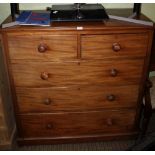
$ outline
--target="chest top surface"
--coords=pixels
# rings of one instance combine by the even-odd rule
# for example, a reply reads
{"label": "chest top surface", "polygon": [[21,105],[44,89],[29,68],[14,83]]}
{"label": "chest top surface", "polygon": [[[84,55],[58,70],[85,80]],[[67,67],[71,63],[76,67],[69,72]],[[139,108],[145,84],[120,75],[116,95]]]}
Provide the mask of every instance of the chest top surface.
{"label": "chest top surface", "polygon": [[[109,31],[114,30],[129,30],[127,29],[134,30],[139,30],[143,29],[148,30],[153,30],[153,28],[154,27],[145,25],[122,21],[113,19],[108,19],[110,20],[106,20],[103,22],[51,22],[51,26],[47,27],[31,26],[16,26],[8,28],[0,29],[0,32],[13,31],[59,31],[78,31],[101,30]],[[128,17],[133,14],[131,9],[108,9],[107,11],[109,15],[114,15],[124,17]],[[139,20],[150,21],[146,16],[141,14],[139,17],[135,17],[135,19]],[[13,21],[10,15],[2,24],[11,22]]]}

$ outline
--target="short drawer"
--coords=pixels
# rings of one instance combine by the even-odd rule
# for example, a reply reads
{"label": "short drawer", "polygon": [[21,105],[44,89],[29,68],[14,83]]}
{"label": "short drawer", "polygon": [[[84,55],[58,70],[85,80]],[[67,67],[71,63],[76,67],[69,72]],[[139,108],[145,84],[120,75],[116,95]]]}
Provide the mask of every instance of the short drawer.
{"label": "short drawer", "polygon": [[95,61],[90,61],[70,62],[58,63],[46,62],[42,63],[38,62],[25,62],[17,61],[11,65],[12,69],[15,86],[30,87],[42,87],[74,85],[103,85],[101,84],[110,85],[118,85],[139,84],[140,82],[141,77],[144,63],[143,59],[128,60],[126,59],[127,60],[123,60]]}
{"label": "short drawer", "polygon": [[45,114],[23,115],[19,115],[18,118],[21,122],[21,126],[20,130],[21,136],[24,138],[39,137],[63,137],[76,136],[99,135],[99,134],[116,133],[130,132],[134,130],[135,128],[135,117],[136,113],[133,111],[127,111],[123,110],[125,111],[96,111],[92,112],[68,113],[59,113]]}
{"label": "short drawer", "polygon": [[46,33],[41,34],[33,33],[28,33],[24,34],[20,33],[21,34],[8,34],[8,42],[9,52],[9,56],[11,60],[17,59],[22,60],[34,60],[49,61],[54,60],[54,61],[66,59],[75,59],[77,56],[77,36],[75,35],[50,35]]}
{"label": "short drawer", "polygon": [[27,88],[17,87],[16,89],[17,93],[17,97],[18,107],[19,113],[25,113],[46,112],[58,112],[75,111],[96,110],[106,109],[119,108],[133,108],[137,107],[138,96],[139,86],[137,85],[131,85],[127,86],[109,87],[102,86],[104,87],[98,86],[86,86],[66,88]]}
{"label": "short drawer", "polygon": [[81,46],[82,58],[85,59],[98,59],[111,58],[122,57],[145,56],[147,51],[147,49],[148,35],[143,33],[144,34],[123,34],[105,35],[83,35],[81,38]]}

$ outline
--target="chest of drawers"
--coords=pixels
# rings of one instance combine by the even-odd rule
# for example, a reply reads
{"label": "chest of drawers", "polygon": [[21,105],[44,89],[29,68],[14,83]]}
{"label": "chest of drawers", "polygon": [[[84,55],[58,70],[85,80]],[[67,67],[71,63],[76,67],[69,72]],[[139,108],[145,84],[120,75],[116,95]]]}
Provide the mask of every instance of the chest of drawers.
{"label": "chest of drawers", "polygon": [[[18,141],[23,144],[31,144],[65,142],[113,139],[138,135],[141,113],[140,113],[145,83],[147,76],[152,36],[152,28],[136,24],[127,23],[112,21],[105,23],[57,23],[48,28],[17,27],[3,30],[2,33],[4,45],[4,55],[7,61],[7,65],[9,73],[18,130]],[[78,30],[79,25],[82,29]]]}

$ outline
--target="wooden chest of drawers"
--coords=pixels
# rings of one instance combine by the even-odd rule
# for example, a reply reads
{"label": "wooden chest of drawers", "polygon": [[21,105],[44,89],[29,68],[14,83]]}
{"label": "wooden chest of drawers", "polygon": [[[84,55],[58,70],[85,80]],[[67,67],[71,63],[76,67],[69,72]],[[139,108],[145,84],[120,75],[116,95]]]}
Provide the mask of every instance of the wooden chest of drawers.
{"label": "wooden chest of drawers", "polygon": [[[119,137],[135,136],[139,131],[139,121],[142,113],[140,113],[145,82],[147,76],[152,36],[152,27],[135,24],[112,21],[108,21],[106,24],[102,23],[53,23],[50,28],[41,28],[19,27],[4,29],[2,32],[5,52],[4,53],[9,71],[12,90],[18,130],[18,142],[26,144],[50,143],[63,142],[93,140],[114,139]],[[80,31],[76,28],[80,26]]]}

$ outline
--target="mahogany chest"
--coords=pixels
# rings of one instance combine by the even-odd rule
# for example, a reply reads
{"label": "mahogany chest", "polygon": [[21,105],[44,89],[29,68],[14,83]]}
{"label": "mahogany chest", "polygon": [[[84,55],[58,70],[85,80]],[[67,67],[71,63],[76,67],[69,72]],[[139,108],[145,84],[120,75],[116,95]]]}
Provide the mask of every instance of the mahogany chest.
{"label": "mahogany chest", "polygon": [[14,104],[18,135],[18,142],[22,144],[42,144],[70,142],[93,140],[97,140],[114,139],[124,137],[131,137],[136,136],[139,132],[141,113],[141,108],[144,90],[145,82],[148,75],[148,67],[149,63],[152,38],[152,27],[137,24],[121,22],[113,20],[110,20],[104,23],[100,22],[76,23],[52,23],[50,27],[34,27],[18,26],[1,30],[4,47],[4,57],[7,63]]}

